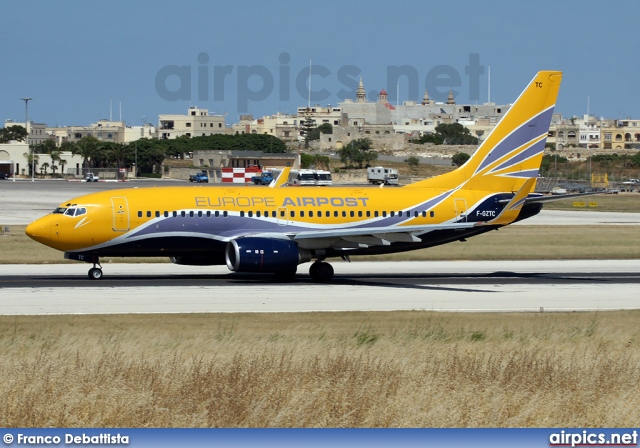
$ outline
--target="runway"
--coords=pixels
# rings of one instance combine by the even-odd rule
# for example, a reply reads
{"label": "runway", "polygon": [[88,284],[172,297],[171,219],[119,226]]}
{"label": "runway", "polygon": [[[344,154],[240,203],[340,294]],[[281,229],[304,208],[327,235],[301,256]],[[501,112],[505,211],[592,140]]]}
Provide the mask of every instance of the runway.
{"label": "runway", "polygon": [[307,265],[302,265],[296,280],[290,283],[278,282],[271,276],[231,274],[224,266],[206,267],[177,266],[168,264],[112,264],[104,266],[105,279],[95,282],[86,277],[87,265],[79,264],[29,266],[25,265],[0,265],[0,314],[9,315],[159,313],[363,311],[419,310],[488,312],[493,311],[535,312],[640,309],[640,298],[637,293],[640,283],[640,260],[581,260],[576,261],[493,261],[433,262],[373,262],[335,263],[336,277],[332,283],[320,285],[312,282],[306,272]]}

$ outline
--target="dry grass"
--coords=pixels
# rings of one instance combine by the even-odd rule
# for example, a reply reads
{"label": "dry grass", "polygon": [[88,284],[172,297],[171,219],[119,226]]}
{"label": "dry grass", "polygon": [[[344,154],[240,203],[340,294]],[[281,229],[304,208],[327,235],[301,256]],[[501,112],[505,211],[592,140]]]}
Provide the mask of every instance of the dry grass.
{"label": "dry grass", "polygon": [[234,314],[111,316],[0,317],[0,397],[0,426],[9,427],[417,427],[517,426],[634,427],[640,425],[640,336],[637,312],[530,314],[468,314],[417,312],[385,313]]}
{"label": "dry grass", "polygon": [[[457,242],[428,249],[375,257],[359,257],[360,260],[476,260],[507,259],[512,260],[551,259],[634,259],[640,257],[640,226],[509,226],[504,228],[471,238],[464,242]],[[24,227],[12,226],[10,235],[0,236],[0,264],[9,264],[78,263],[64,260],[61,252],[42,245],[28,238],[24,233]],[[127,258],[105,257],[102,262],[124,262],[128,263],[143,262],[169,262],[167,257],[147,258]]]}
{"label": "dry grass", "polygon": [[[544,208],[551,210],[595,211],[608,212],[617,212],[640,213],[640,193],[621,193],[619,194],[605,194],[572,198],[545,203]],[[584,203],[586,207],[574,207],[573,203]],[[588,203],[596,203],[597,207],[588,207]]]}

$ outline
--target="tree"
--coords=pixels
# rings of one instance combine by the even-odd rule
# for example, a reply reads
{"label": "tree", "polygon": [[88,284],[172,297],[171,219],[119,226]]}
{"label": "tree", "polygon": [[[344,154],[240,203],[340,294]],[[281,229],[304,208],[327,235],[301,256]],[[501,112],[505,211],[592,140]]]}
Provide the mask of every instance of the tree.
{"label": "tree", "polygon": [[329,123],[324,123],[319,126],[315,128],[312,129],[309,133],[309,140],[311,141],[320,139],[320,134],[332,134],[333,132],[333,126]]}
{"label": "tree", "polygon": [[312,116],[310,108],[306,108],[304,114],[304,120],[300,122],[302,134],[305,138],[305,149],[309,149],[309,144],[311,133],[315,127],[315,121]]}
{"label": "tree", "polygon": [[459,152],[455,154],[454,154],[452,158],[452,163],[454,163],[458,167],[463,165],[470,157],[470,155],[466,153]]}
{"label": "tree", "polygon": [[45,162],[40,167],[42,173],[43,171],[43,177],[46,176],[47,172],[47,170],[49,167],[50,166],[49,163]]}
{"label": "tree", "polygon": [[23,155],[27,160],[28,161],[29,173],[30,176],[34,174],[32,171],[33,167],[38,165],[39,163],[39,157],[38,155],[31,152],[27,152],[29,153],[23,153]]}
{"label": "tree", "polygon": [[96,157],[98,154],[98,150],[100,142],[95,137],[89,136],[85,136],[76,142],[74,148],[72,149],[73,154],[80,155],[83,159],[83,167],[89,167],[92,158]]}
{"label": "tree", "polygon": [[303,153],[301,156],[301,167],[304,169],[308,169],[312,168],[329,170],[330,166],[330,161],[329,157],[320,155],[312,155]]}
{"label": "tree", "polygon": [[67,164],[68,164],[67,160],[63,159],[59,159],[59,163],[61,167],[61,174],[64,175],[64,169]]}
{"label": "tree", "polygon": [[422,136],[419,143],[431,142],[437,145],[443,144],[452,145],[478,145],[478,138],[471,135],[470,131],[461,124],[459,123],[450,123],[452,124],[442,123],[435,127],[435,134],[427,134]]}
{"label": "tree", "polygon": [[355,163],[359,168],[363,168],[364,163],[368,164],[378,158],[378,154],[374,151],[370,151],[372,142],[367,138],[352,140],[349,144],[338,151],[339,159],[348,167],[352,167]]}
{"label": "tree", "polygon": [[8,127],[0,129],[0,143],[6,143],[13,140],[18,141],[25,141],[27,137],[27,133],[24,126],[13,125]]}
{"label": "tree", "polygon": [[416,170],[420,162],[419,158],[415,156],[409,156],[408,158],[403,161],[408,164],[410,168]]}
{"label": "tree", "polygon": [[31,145],[30,146],[34,151],[35,152],[41,154],[47,154],[52,153],[52,152],[57,150],[57,148],[54,141],[52,140],[45,140],[45,141],[39,144]]}

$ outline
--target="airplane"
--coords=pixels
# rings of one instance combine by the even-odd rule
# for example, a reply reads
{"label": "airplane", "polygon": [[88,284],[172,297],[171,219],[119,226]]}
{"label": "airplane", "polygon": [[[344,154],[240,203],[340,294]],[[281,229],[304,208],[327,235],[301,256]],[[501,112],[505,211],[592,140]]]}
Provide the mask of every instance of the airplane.
{"label": "airplane", "polygon": [[534,192],[551,120],[562,77],[561,71],[539,71],[515,102],[466,163],[451,172],[400,187],[282,187],[288,175],[287,169],[268,187],[242,186],[184,186],[137,188],[98,192],[78,197],[61,204],[52,212],[27,226],[26,234],[38,242],[64,252],[65,258],[94,264],[88,273],[90,280],[103,278],[100,257],[149,257],[166,256],[179,265],[226,265],[233,272],[271,273],[286,279],[294,278],[300,264],[313,261],[308,272],[314,282],[330,282],[335,270],[325,259],[342,258],[349,261],[351,256],[395,253],[461,241],[536,215],[548,198]]}

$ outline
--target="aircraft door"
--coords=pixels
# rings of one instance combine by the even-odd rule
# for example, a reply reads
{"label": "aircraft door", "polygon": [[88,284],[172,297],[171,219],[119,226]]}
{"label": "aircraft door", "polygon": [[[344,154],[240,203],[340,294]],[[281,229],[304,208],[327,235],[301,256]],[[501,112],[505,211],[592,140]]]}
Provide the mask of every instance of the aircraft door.
{"label": "aircraft door", "polygon": [[466,200],[462,198],[454,198],[454,204],[456,216],[456,221],[461,222],[467,222],[467,209]]}
{"label": "aircraft door", "polygon": [[277,221],[278,225],[283,226],[289,225],[288,224],[287,207],[279,207],[277,210]]}
{"label": "aircraft door", "polygon": [[111,200],[112,204],[113,216],[113,230],[117,232],[124,232],[129,230],[130,226],[129,221],[129,213],[127,199],[124,197],[112,197]]}

